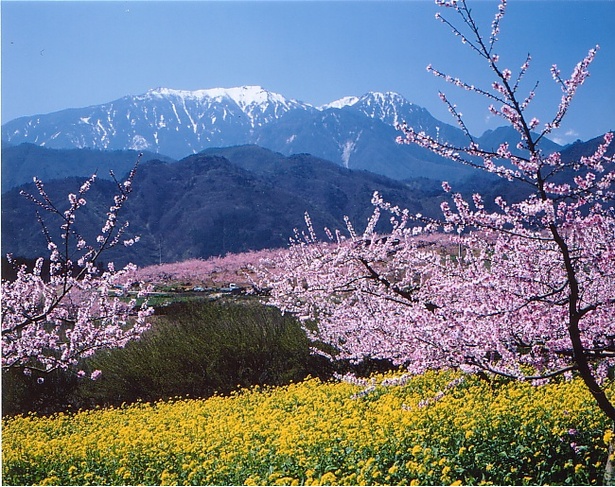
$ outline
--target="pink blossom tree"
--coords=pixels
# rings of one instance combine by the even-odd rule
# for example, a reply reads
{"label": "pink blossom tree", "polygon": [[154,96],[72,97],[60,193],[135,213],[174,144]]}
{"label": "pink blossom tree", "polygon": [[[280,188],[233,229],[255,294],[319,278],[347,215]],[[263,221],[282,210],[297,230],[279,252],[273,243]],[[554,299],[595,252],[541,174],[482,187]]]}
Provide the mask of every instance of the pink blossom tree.
{"label": "pink blossom tree", "polygon": [[[496,197],[492,212],[478,193],[467,199],[442,183],[450,198],[442,204],[443,217],[435,221],[388,204],[378,193],[373,196],[374,213],[364,232],[357,233],[349,221],[347,231],[328,232],[330,242],[317,240],[307,216],[307,231],[296,235],[287,254],[261,268],[261,284],[271,288],[271,303],[302,318],[312,339],[333,345],[338,357],[358,361],[367,358],[386,358],[416,373],[429,369],[455,368],[487,375],[493,374],[540,383],[558,376],[580,376],[604,413],[615,422],[615,407],[602,386],[615,362],[615,216],[613,210],[615,160],[606,154],[614,135],[608,132],[594,154],[572,162],[563,160],[560,153],[543,153],[540,142],[560,125],[576,92],[589,75],[588,67],[597,53],[597,46],[575,67],[570,78],[564,79],[555,65],[550,72],[562,91],[561,101],[547,124],[528,114],[537,87],[522,96],[521,89],[530,64],[530,55],[517,70],[501,66],[496,47],[507,1],[501,0],[488,37],[482,35],[465,1],[439,1],[435,3],[454,11],[460,18],[459,27],[438,13],[437,17],[485,62],[495,80],[488,88],[471,85],[429,66],[428,71],[450,83],[489,99],[489,111],[513,127],[522,140],[514,151],[504,143],[495,150],[480,147],[467,128],[461,114],[443,92],[439,95],[467,137],[466,146],[457,146],[403,124],[398,142],[416,144],[445,157],[501,177],[531,193],[512,202]],[[376,224],[386,214],[392,227],[387,233],[376,233]]]}
{"label": "pink blossom tree", "polygon": [[[131,340],[138,339],[149,326],[146,320],[152,311],[144,300],[138,305],[136,296],[129,296],[123,287],[135,270],[135,266],[129,265],[117,272],[111,263],[106,270],[100,272],[97,265],[104,251],[119,245],[131,245],[139,238],[124,238],[129,222],[120,223],[119,214],[130,193],[139,160],[124,182],[115,181],[118,190],[95,242],[87,243],[76,227],[77,214],[86,204],[86,195],[95,179],[94,175],[82,185],[76,194],[68,194],[68,205],[53,202],[40,179],[33,178],[39,195],[21,192],[39,207],[38,218],[47,241],[49,251],[50,275],[47,280],[42,277],[43,257],[38,259],[32,270],[20,265],[15,281],[2,281],[2,369],[20,368],[28,375],[35,371],[44,374],[59,368],[74,368],[84,358],[103,348],[122,347]],[[61,232],[59,242],[54,238],[43,215],[59,220]],[[96,379],[101,373],[95,370],[91,378]]]}

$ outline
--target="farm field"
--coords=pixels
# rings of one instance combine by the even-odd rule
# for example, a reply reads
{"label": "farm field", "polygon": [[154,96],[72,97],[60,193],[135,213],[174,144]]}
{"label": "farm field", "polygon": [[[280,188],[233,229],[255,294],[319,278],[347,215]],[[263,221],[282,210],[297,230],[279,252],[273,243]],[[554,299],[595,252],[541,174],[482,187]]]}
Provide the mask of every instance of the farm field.
{"label": "farm field", "polygon": [[[413,376],[374,376],[363,383],[310,379],[283,387],[245,389],[225,397],[217,395],[206,400],[183,398],[40,417],[33,414],[3,419],[3,480],[5,484],[107,485],[168,484],[191,485],[367,485],[388,484],[421,485],[530,485],[537,484],[584,485],[601,483],[606,457],[606,443],[612,434],[603,415],[579,380],[535,387],[524,382],[489,382],[449,371]],[[615,388],[611,383],[606,389],[612,393]]]}

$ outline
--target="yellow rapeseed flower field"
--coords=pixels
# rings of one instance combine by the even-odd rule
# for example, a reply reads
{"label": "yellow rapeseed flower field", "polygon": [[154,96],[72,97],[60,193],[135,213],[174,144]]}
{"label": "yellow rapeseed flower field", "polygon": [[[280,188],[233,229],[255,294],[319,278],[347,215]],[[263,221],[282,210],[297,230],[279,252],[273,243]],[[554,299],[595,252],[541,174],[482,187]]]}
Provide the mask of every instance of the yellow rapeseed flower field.
{"label": "yellow rapeseed flower field", "polygon": [[[208,485],[364,485],[387,484],[421,485],[500,484],[590,484],[599,482],[607,455],[605,441],[612,437],[606,421],[579,380],[537,387],[522,383],[492,383],[450,372],[440,372],[414,377],[401,386],[377,386],[363,395],[361,387],[343,382],[323,383],[315,379],[279,388],[245,390],[227,397],[213,397],[206,400],[182,399],[42,417],[31,416],[3,419],[2,442],[3,461],[2,470],[4,484],[71,485]],[[379,384],[384,377],[373,378]]]}

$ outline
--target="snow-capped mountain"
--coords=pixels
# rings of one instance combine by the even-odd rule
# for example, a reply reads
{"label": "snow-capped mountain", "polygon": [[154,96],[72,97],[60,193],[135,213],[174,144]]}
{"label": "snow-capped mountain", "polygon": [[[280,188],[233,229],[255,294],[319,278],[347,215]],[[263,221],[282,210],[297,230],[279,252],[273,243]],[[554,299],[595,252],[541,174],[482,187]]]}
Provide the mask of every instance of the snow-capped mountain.
{"label": "snow-capped mountain", "polygon": [[[271,122],[280,117],[288,111],[296,109],[305,109],[310,106],[294,100],[288,100],[279,94],[268,91],[259,86],[244,86],[227,89],[219,88],[191,91],[162,88],[152,89],[137,99],[143,100],[166,100],[176,108],[180,106],[182,111],[189,115],[200,110],[207,111],[218,105],[231,109],[237,106],[246,117],[251,127],[258,127]],[[222,118],[232,117],[235,112],[231,110],[222,113]],[[216,119],[212,118],[211,123],[215,125]]]}
{"label": "snow-capped mountain", "polygon": [[249,144],[257,144],[284,154],[307,153],[334,161],[349,168],[364,169],[400,179],[417,176],[439,177],[445,167],[454,172],[446,176],[453,180],[462,170],[418,147],[397,145],[394,138],[399,134],[394,125],[404,121],[416,129],[456,143],[464,138],[461,131],[432,117],[427,110],[411,103],[399,94],[370,92],[360,97],[351,96],[317,107],[265,90],[260,85],[190,91],[157,88],[140,95],[124,97],[105,104],[16,119],[2,125],[2,139],[12,144],[27,142],[50,148],[87,148],[113,150],[124,149],[146,150],[161,153],[178,159],[207,148]]}
{"label": "snow-capped mountain", "polygon": [[258,86],[245,86],[236,88],[189,91],[158,88],[141,95],[124,97],[106,104],[77,109],[64,110],[46,115],[20,118],[3,125],[2,130],[2,139],[15,144],[27,142],[52,148],[78,148],[151,150],[179,158],[212,146],[225,146],[246,143],[252,136],[254,130],[276,120],[290,110],[306,110],[308,106],[275,93],[269,92]]}

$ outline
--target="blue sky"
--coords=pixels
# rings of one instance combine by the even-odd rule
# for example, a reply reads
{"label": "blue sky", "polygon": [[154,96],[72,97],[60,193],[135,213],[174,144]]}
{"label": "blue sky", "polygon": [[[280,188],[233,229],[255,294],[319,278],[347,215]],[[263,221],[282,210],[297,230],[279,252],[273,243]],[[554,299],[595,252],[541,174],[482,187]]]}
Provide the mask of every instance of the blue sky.
{"label": "blue sky", "polygon": [[[111,1],[105,2],[1,1],[2,26],[2,122],[18,117],[104,103],[129,94],[137,95],[157,86],[189,90],[253,84],[317,106],[348,95],[361,95],[369,91],[397,91],[441,120],[454,123],[437,96],[440,89],[456,102],[473,133],[478,134],[503,123],[489,118],[484,101],[462,92],[425,72],[428,64],[481,86],[489,86],[491,79],[484,65],[433,16],[439,10],[453,20],[453,14],[435,6],[431,0],[347,1],[263,1],[189,2]],[[530,115],[545,121],[554,113],[562,93],[550,78],[549,67],[555,62],[566,76],[595,44],[602,47],[562,129],[554,135],[561,142],[588,139],[615,128],[615,1],[510,0],[502,28],[499,52],[503,64],[516,71],[529,51],[533,58],[526,89],[540,81],[537,97]],[[497,1],[469,2],[488,35]]]}

